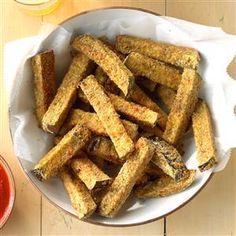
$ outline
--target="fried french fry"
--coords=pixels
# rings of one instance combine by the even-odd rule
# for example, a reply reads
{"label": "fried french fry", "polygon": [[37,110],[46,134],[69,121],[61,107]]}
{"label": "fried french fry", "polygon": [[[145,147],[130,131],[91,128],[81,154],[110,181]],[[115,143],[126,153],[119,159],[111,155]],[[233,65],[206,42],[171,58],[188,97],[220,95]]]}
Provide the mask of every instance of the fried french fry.
{"label": "fried french fry", "polygon": [[71,162],[71,166],[75,174],[86,186],[89,190],[91,190],[95,188],[100,188],[105,186],[109,184],[111,180],[112,179],[108,176],[93,163],[87,156],[84,152],[80,152]]}
{"label": "fried french fry", "polygon": [[102,86],[98,83],[93,75],[91,75],[84,79],[80,85],[81,88],[87,97],[90,103],[93,107],[97,114],[102,124],[113,143],[120,158],[124,158],[128,153],[132,152],[134,148],[134,144],[132,140],[127,133],[124,126],[119,118],[118,114],[116,112],[114,107],[111,102],[109,98],[106,94]]}
{"label": "fried french fry", "polygon": [[186,174],[187,170],[187,169],[183,161],[181,156],[178,152],[174,147],[163,140],[162,140],[158,138],[154,138],[153,142],[155,146],[155,152],[152,159],[152,162],[160,168],[164,173],[168,175],[176,181],[178,181],[184,178]]}
{"label": "fried french fry", "polygon": [[163,132],[158,126],[152,127],[145,126],[141,126],[141,129],[153,136],[156,136],[161,138],[163,134]]}
{"label": "fried french fry", "polygon": [[[72,109],[65,123],[62,127],[59,133],[59,135],[63,135],[69,131],[71,129],[77,124],[79,123],[84,125],[88,127],[92,132],[98,135],[101,135],[108,136],[107,132],[106,131],[96,113],[88,112],[78,109]],[[132,140],[136,140],[136,139],[138,135],[138,125],[126,120],[121,120],[123,125],[124,125],[125,129]]]}
{"label": "fried french fry", "polygon": [[186,130],[189,123],[189,120],[194,110],[198,97],[198,92],[200,88],[201,81],[200,77],[196,71],[189,69],[185,69],[183,73],[181,83],[177,92],[177,94],[166,124],[166,129],[163,135],[163,139],[164,139],[171,144],[174,144],[182,137]]}
{"label": "fried french fry", "polygon": [[96,62],[104,71],[109,77],[121,90],[124,94],[125,96],[129,94],[130,88],[131,90],[134,82],[134,78],[133,75],[126,67],[115,53],[111,50],[103,43],[98,39],[93,37],[90,35],[83,35],[79,37],[78,37],[73,41],[72,45],[76,50],[80,50],[92,60]]}
{"label": "fried french fry", "polygon": [[76,98],[76,92],[78,84],[88,73],[92,69],[92,65],[90,60],[83,54],[79,54],[74,57],[69,69],[56,93],[55,97],[49,107],[43,118],[42,122],[42,126],[44,130],[52,133],[57,133],[64,121],[68,113]]}
{"label": "fried french fry", "polygon": [[116,111],[126,116],[131,120],[140,124],[149,126],[153,127],[157,123],[159,119],[159,115],[158,113],[153,111],[146,107],[138,105],[138,104],[131,102],[128,101],[119,96],[115,95],[111,93],[108,93],[108,95],[110,99],[112,104],[113,104]]}
{"label": "fried french fry", "polygon": [[138,76],[137,78],[136,76],[136,81],[138,85],[140,85],[145,88],[152,92],[154,92],[157,84],[153,81],[145,77]]}
{"label": "fried french fry", "polygon": [[100,136],[93,136],[88,145],[86,146],[86,150],[89,155],[96,156],[113,163],[117,164],[121,164],[125,161],[121,159],[120,159],[111,140],[109,138]]}
{"label": "fried french fry", "polygon": [[128,56],[125,61],[125,64],[131,71],[135,76],[143,76],[155,82],[169,87],[175,90],[177,90],[181,80],[181,74],[180,70],[172,66],[168,65],[164,63],[135,52],[131,52]]}
{"label": "fried french fry", "polygon": [[148,56],[152,58],[156,59],[172,64],[176,66],[185,67],[195,69],[197,68],[200,60],[200,56],[197,50],[190,48],[177,46],[165,43],[157,42],[153,41],[149,39],[144,39],[131,36],[124,35],[120,35],[116,37],[116,49],[124,54],[128,54],[132,52],[138,52]]}
{"label": "fried french fry", "polygon": [[188,175],[183,179],[178,182],[177,182],[170,177],[168,176],[162,176],[158,179],[153,182],[149,183],[145,186],[136,189],[135,193],[138,198],[150,198],[163,197],[171,195],[182,191],[189,187],[193,182],[195,178],[196,172],[196,170],[188,170]]}
{"label": "fried french fry", "polygon": [[157,112],[159,116],[158,123],[161,127],[161,128],[165,129],[166,124],[167,120],[167,114],[151,99],[144,93],[140,87],[135,84],[130,96],[133,101],[154,111]]}
{"label": "fried french fry", "polygon": [[36,105],[36,116],[38,121],[41,127],[41,123],[42,119],[54,97],[56,90],[55,68],[54,67],[55,61],[53,49],[36,55],[31,59],[34,78],[34,89]]}
{"label": "fried french fry", "polygon": [[131,154],[125,163],[120,170],[117,176],[114,180],[109,189],[103,198],[99,206],[98,211],[102,216],[110,217],[114,217],[118,212],[121,207],[129,195],[133,187],[138,179],[143,173],[146,167],[151,159],[154,152],[154,148],[151,141],[142,137],[136,142],[136,148],[135,153]]}
{"label": "fried french fry", "polygon": [[174,102],[176,95],[176,91],[174,91],[174,90],[163,85],[158,85],[156,89],[156,94],[157,92],[158,97],[160,97],[164,104],[167,106],[168,110],[171,110],[171,108]]}
{"label": "fried french fry", "polygon": [[86,127],[79,125],[77,125],[63,137],[60,142],[47,153],[35,166],[32,172],[39,180],[47,180],[51,177],[56,175],[59,169],[71,158],[82,148],[83,148],[88,141],[89,141],[91,134],[91,133]]}
{"label": "fried french fry", "polygon": [[210,112],[207,105],[204,101],[200,100],[199,101],[196,106],[195,110],[192,116],[192,124],[195,142],[196,143],[197,155],[198,165],[200,170],[203,171],[207,170],[214,166],[217,162],[216,146],[215,143],[213,130],[212,125],[212,121]]}
{"label": "fried french fry", "polygon": [[74,207],[79,218],[80,219],[85,219],[89,217],[96,209],[96,205],[89,191],[81,180],[77,178],[73,178],[70,174],[68,170],[64,167],[60,172],[60,177],[68,194],[73,207]]}

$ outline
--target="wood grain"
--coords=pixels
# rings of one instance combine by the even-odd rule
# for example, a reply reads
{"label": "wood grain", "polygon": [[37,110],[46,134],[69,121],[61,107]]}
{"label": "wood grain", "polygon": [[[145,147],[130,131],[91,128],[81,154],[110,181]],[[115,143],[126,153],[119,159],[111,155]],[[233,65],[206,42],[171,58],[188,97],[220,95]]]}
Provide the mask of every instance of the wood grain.
{"label": "wood grain", "polygon": [[134,7],[141,8],[156,12],[162,15],[166,14],[165,13],[165,0],[147,0],[149,1],[141,0],[125,0],[127,1],[121,0],[88,0],[84,1],[74,0],[65,0],[67,1],[63,1],[61,7],[51,14],[43,17],[44,22],[47,22],[57,24],[72,16],[84,11],[101,8],[115,6],[121,6]]}
{"label": "wood grain", "polygon": [[[164,233],[163,221],[158,221],[148,224],[139,226],[129,227],[119,228],[121,227],[107,227],[94,225],[83,222],[76,219],[72,217],[60,210],[51,205],[47,200],[43,200],[42,222],[42,235],[71,235],[90,236],[95,235],[93,236],[112,235],[110,236],[120,235],[124,236],[129,235],[141,236],[142,235],[153,235],[157,236],[159,235],[163,235]],[[49,216],[51,220],[49,222]]]}
{"label": "wood grain", "polygon": [[[192,201],[183,208],[168,217],[167,218],[167,235],[179,235],[183,236],[192,235],[236,235],[236,191],[235,187],[236,179],[236,152],[233,152],[230,162],[224,171],[216,174],[204,190]],[[207,25],[221,27],[227,32],[235,34],[236,32],[236,24],[231,22],[236,22],[236,1],[176,1],[168,0],[166,6],[166,11],[167,15]],[[236,78],[236,60],[230,65],[230,74]]]}

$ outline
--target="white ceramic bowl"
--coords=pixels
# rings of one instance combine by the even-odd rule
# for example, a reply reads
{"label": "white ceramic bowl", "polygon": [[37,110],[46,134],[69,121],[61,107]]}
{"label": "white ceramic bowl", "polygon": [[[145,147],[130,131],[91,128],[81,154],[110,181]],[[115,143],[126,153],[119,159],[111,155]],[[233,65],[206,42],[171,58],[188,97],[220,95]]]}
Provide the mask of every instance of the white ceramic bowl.
{"label": "white ceramic bowl", "polygon": [[[125,204],[118,216],[112,219],[108,219],[95,214],[86,221],[96,224],[99,224],[109,226],[128,226],[146,223],[159,219],[167,215],[181,207],[191,200],[207,183],[211,176],[211,170],[203,173],[197,172],[197,176],[196,180],[192,186],[183,192],[167,197],[154,199],[140,200],[136,199],[131,196]],[[103,28],[99,29],[91,27],[86,28],[88,23],[91,25],[98,23],[96,22],[109,21],[121,18],[126,18],[131,22],[136,19],[140,19],[143,17],[148,17],[151,21],[155,22],[159,16],[156,14],[138,9],[116,8],[109,8],[107,9],[100,9],[81,13],[65,21],[60,25],[69,31],[75,32],[79,31],[83,33],[93,33],[93,29],[97,32],[104,29]],[[74,209],[72,207],[60,181],[56,179],[53,179],[46,183],[39,182],[35,177],[31,175],[30,170],[34,166],[31,162],[23,160],[23,158],[19,158],[19,159],[24,171],[31,181],[46,198],[56,206],[75,216],[76,216]],[[189,143],[184,159],[188,167],[192,168],[196,168],[196,164],[189,163],[189,156],[194,156],[195,154],[193,143]],[[24,125],[30,129],[37,129],[37,123],[34,119],[33,121]],[[32,106],[28,107],[24,102],[24,108],[28,113]],[[27,84],[26,90],[30,88],[32,90],[32,84]],[[12,115],[10,110],[10,120],[12,120]],[[11,132],[16,128],[11,126]],[[125,23],[123,26],[126,31],[127,29]],[[146,33],[147,32],[142,32],[144,38]],[[34,110],[30,111],[32,116]],[[103,27],[107,27],[105,23]],[[38,155],[38,152],[33,155]]]}

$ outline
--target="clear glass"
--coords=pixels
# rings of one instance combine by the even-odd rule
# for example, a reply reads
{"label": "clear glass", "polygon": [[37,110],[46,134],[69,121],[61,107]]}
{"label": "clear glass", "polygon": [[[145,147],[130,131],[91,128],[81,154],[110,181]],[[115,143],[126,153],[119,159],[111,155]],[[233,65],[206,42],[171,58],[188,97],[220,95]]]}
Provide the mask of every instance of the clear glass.
{"label": "clear glass", "polygon": [[61,0],[15,0],[16,3],[24,10],[28,13],[34,15],[40,16],[48,14],[52,12],[57,9],[61,2]]}
{"label": "clear glass", "polygon": [[0,164],[4,169],[8,177],[10,188],[10,197],[9,204],[3,216],[0,220],[0,229],[3,228],[3,227],[7,221],[13,209],[14,204],[15,200],[15,192],[16,194],[14,178],[10,168],[6,161],[4,160],[2,156],[0,156]]}

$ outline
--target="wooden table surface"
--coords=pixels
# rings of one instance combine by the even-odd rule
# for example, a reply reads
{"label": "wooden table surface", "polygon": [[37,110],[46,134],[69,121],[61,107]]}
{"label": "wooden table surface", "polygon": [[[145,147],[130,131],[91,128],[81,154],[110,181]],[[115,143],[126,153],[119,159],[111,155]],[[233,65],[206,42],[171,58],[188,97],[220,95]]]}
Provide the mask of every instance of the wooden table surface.
{"label": "wooden table surface", "polygon": [[[204,190],[194,199],[180,210],[161,220],[148,224],[140,226],[124,228],[117,228],[96,226],[82,222],[73,218],[51,205],[46,199],[42,198],[39,193],[26,178],[22,172],[15,158],[10,139],[8,128],[6,98],[1,75],[0,86],[0,112],[1,116],[0,125],[0,154],[6,158],[12,168],[16,182],[16,186],[17,194],[15,207],[12,215],[6,225],[0,233],[0,235],[88,235],[179,235],[236,235],[236,152],[233,152],[232,157],[224,171],[216,174]],[[156,12],[162,15],[167,15],[203,24],[221,27],[227,32],[236,34],[236,1],[220,0],[216,1],[212,0],[207,1],[199,0],[130,0],[64,0],[60,8],[50,15],[42,17],[35,17],[27,15],[18,8],[12,0],[1,0],[0,12],[1,16],[1,52],[1,67],[2,69],[3,44],[9,41],[36,34],[43,22],[47,22],[56,24],[75,14],[89,9],[112,6],[130,6],[142,8]],[[230,73],[236,78],[236,64],[233,62],[229,69]]]}

